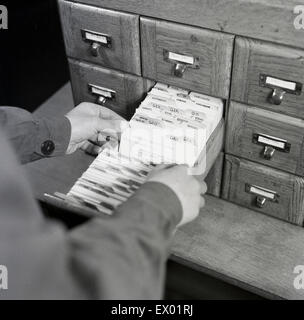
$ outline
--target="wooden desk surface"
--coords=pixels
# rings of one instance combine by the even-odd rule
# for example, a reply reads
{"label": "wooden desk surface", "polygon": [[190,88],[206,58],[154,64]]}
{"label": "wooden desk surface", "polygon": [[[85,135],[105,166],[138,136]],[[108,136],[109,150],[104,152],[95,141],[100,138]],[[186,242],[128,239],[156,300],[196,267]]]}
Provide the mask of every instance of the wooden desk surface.
{"label": "wooden desk surface", "polygon": [[[293,271],[296,265],[304,265],[304,229],[252,211],[213,197],[206,196],[207,203],[197,220],[178,231],[172,245],[172,259],[193,268],[265,297],[270,298],[304,299],[304,290],[296,290],[293,285],[294,277]],[[56,191],[67,192],[81,174],[94,159],[80,151],[73,155],[59,158],[42,160],[25,166],[29,178],[32,183],[36,198],[42,198],[44,192],[52,193]],[[68,84],[37,110],[38,115],[61,116],[73,107],[70,85]]]}

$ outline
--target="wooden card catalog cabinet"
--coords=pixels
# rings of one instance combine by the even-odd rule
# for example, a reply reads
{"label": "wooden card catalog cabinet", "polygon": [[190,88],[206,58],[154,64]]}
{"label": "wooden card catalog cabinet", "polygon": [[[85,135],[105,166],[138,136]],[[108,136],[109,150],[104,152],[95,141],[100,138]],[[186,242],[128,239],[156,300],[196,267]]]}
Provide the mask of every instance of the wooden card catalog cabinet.
{"label": "wooden card catalog cabinet", "polygon": [[[78,1],[58,0],[66,49],[69,60],[75,103],[90,101],[109,107],[127,118],[132,116],[136,108],[156,81],[219,98],[226,101],[225,123],[227,128],[223,147],[223,129],[217,131],[209,142],[207,149],[220,156],[208,156],[214,165],[207,179],[210,193],[237,204],[294,224],[303,226],[304,126],[304,52],[303,32],[293,26],[293,8],[299,1],[290,1],[286,4],[278,0],[268,1],[207,1],[203,0],[145,1],[82,0]],[[277,17],[285,18],[278,23]],[[279,24],[278,31],[273,28]]]}

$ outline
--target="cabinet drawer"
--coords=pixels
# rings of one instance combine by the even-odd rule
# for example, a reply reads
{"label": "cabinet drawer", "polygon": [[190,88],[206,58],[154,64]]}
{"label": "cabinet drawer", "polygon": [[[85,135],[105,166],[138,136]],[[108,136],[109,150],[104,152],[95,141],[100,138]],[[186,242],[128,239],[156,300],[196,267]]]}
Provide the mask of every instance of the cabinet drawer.
{"label": "cabinet drawer", "polygon": [[90,64],[71,59],[69,59],[70,70],[72,86],[74,96],[75,104],[78,104],[82,102],[91,102],[100,104],[110,108],[121,115],[126,118],[130,118],[133,114],[140,101],[141,101],[146,93],[150,90],[154,83],[151,81],[135,76],[100,67]]}
{"label": "cabinet drawer", "polygon": [[235,52],[235,60],[233,73],[231,98],[236,101],[259,106],[278,112],[300,118],[304,118],[304,51],[273,44],[261,42],[244,38],[237,38]]}
{"label": "cabinet drawer", "polygon": [[245,160],[240,159],[226,154],[223,187],[223,198],[229,201],[254,209],[258,211],[298,225],[303,225],[304,205],[304,179],[296,176]]}
{"label": "cabinet drawer", "polygon": [[228,122],[228,127],[226,145],[226,152],[242,157],[292,173],[303,176],[304,174],[304,120],[298,119],[263,109],[248,106],[233,102],[231,102],[229,111]]}
{"label": "cabinet drawer", "polygon": [[67,55],[73,58],[80,59],[95,63],[107,67],[117,69],[139,75],[141,74],[140,59],[139,22],[139,16],[88,6],[60,0],[59,2],[62,25],[66,47]]}
{"label": "cabinet drawer", "polygon": [[223,98],[228,98],[230,82],[233,43],[234,37],[226,34],[183,25],[146,18],[141,18],[141,32],[143,73],[145,77],[186,88],[190,90],[196,91]]}

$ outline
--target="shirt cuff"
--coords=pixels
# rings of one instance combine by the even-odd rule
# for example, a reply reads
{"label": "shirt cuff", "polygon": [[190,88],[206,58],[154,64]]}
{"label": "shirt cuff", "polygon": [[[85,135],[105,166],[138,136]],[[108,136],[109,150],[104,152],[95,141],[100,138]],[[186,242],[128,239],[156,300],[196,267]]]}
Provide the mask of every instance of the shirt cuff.
{"label": "shirt cuff", "polygon": [[66,154],[66,151],[69,145],[71,136],[71,125],[69,120],[65,117],[58,119],[41,119],[37,120],[37,124],[39,128],[38,132],[36,148],[35,153],[36,153],[44,157],[51,157],[58,156]]}

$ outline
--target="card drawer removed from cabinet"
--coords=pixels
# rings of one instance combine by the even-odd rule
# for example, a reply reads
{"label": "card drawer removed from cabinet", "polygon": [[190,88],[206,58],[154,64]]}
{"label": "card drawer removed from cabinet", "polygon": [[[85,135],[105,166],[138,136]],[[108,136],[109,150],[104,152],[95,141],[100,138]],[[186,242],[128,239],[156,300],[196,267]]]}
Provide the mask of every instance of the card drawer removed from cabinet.
{"label": "card drawer removed from cabinet", "polygon": [[61,0],[59,1],[62,25],[67,54],[70,57],[84,60],[108,67],[139,75],[141,75],[140,58],[139,23],[139,17],[135,15],[93,7]]}
{"label": "card drawer removed from cabinet", "polygon": [[[122,131],[119,145],[115,147],[105,148],[97,157],[90,166],[79,178],[67,194],[56,193],[48,198],[65,202],[69,205],[107,215],[115,214],[116,208],[128,199],[147,179],[150,172],[154,169],[156,165],[165,163],[169,165],[183,164],[189,166],[189,174],[193,175],[200,181],[206,177],[222,150],[224,133],[223,100],[218,106],[214,106],[214,100],[210,99],[208,104],[204,106],[198,106],[193,99],[193,94],[189,93],[182,104],[179,97],[180,89],[163,84],[158,83],[148,94],[138,107],[127,128]],[[221,163],[218,168],[213,171],[215,175],[221,172]],[[161,88],[165,90],[169,96],[165,99],[163,90],[158,90]],[[211,192],[217,192],[216,181]],[[210,133],[208,122],[213,124]]]}
{"label": "card drawer removed from cabinet", "polygon": [[149,89],[153,86],[154,82],[136,76],[100,67],[87,63],[78,61],[78,60],[69,59],[70,71],[75,104],[78,104],[82,102],[90,102],[99,104],[109,108],[126,118],[130,118],[134,113],[137,106]]}
{"label": "card drawer removed from cabinet", "polygon": [[173,23],[146,18],[141,18],[141,33],[142,49],[143,71],[144,76],[153,79],[203,93],[224,98],[228,98],[229,92],[231,66],[232,62],[233,36],[221,33]]}
{"label": "card drawer removed from cabinet", "polygon": [[304,179],[293,175],[242,159],[237,158],[226,154],[223,187],[223,198],[227,200],[275,217],[298,225],[303,225],[304,207]]}
{"label": "card drawer removed from cabinet", "polygon": [[252,107],[234,102],[231,102],[229,110],[227,138],[226,145],[226,151],[231,154],[245,158],[295,174],[302,176],[304,175],[304,122],[303,120],[272,112],[261,108]]}
{"label": "card drawer removed from cabinet", "polygon": [[235,59],[232,83],[232,93],[231,98],[236,101],[260,106],[277,112],[304,119],[304,51],[301,50],[244,38],[236,38]]}

